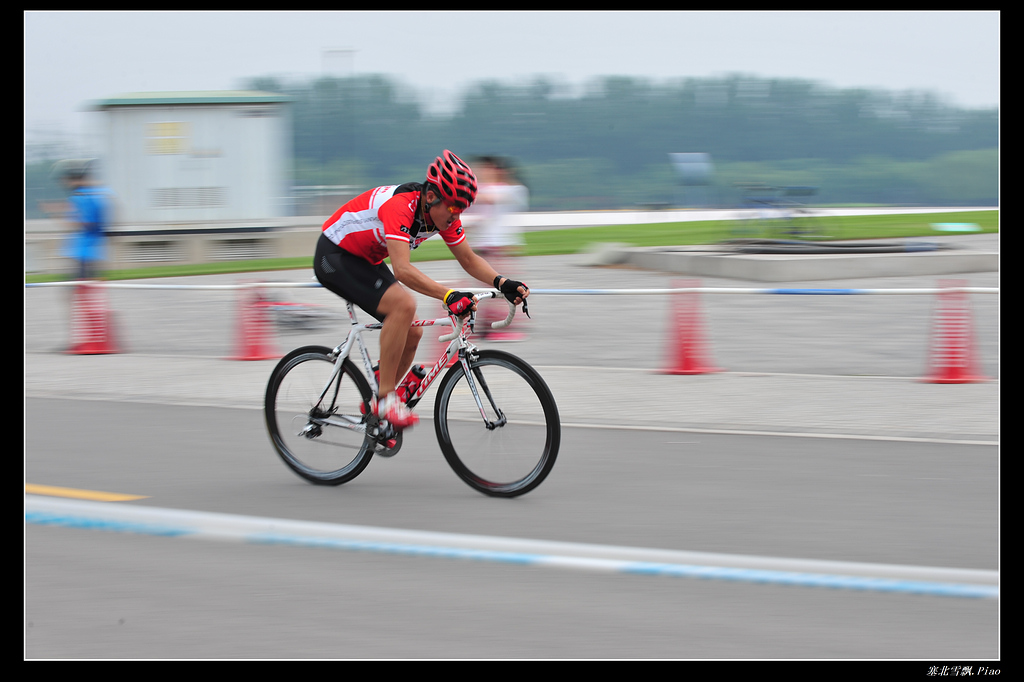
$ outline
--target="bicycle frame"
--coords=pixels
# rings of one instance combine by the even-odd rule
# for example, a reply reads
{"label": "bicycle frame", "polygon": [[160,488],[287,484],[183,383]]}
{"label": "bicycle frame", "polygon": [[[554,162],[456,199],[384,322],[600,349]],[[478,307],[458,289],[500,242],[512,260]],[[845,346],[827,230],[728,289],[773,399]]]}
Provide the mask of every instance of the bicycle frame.
{"label": "bicycle frame", "polygon": [[[453,326],[453,331],[438,338],[440,342],[450,341],[435,364],[427,370],[416,391],[407,401],[414,406],[422,397],[444,368],[450,365],[452,357],[457,355],[462,363],[470,387],[488,429],[493,429],[504,423],[504,417],[494,404],[487,386],[483,385],[484,392],[499,416],[499,422],[490,422],[486,417],[486,413],[468,364],[466,352],[476,348],[467,338],[474,328],[476,311],[461,319],[451,314],[446,318],[414,320],[409,327]],[[346,340],[331,351],[335,366],[320,396],[321,402],[338,381],[344,360],[350,356],[354,350],[358,352],[362,360],[366,377],[374,394],[378,392],[379,386],[374,374],[372,360],[362,336],[365,332],[380,331],[383,323],[360,324],[357,319],[354,304],[346,300],[346,306],[350,322],[350,329]],[[317,422],[341,427],[364,433],[367,426],[361,422],[341,422],[321,417]],[[504,320],[492,323],[492,328],[498,329],[508,326],[514,317],[516,309],[514,303],[508,302],[509,314]],[[491,290],[473,293],[475,302],[503,295],[497,291]]]}
{"label": "bicycle frame", "polygon": [[[472,314],[410,321],[416,327],[449,327],[440,338],[442,351],[436,363],[422,374],[406,375],[399,389],[413,409],[436,380],[433,398],[433,429],[443,456],[459,479],[475,490],[488,496],[510,498],[532,491],[548,476],[556,460],[561,437],[561,426],[554,397],[538,371],[516,355],[501,350],[475,347],[471,334],[477,317]],[[274,450],[291,471],[313,484],[337,486],[355,479],[375,457],[391,458],[402,449],[404,432],[377,411],[371,387],[381,390],[363,334],[383,329],[388,323],[360,324],[354,306],[346,302],[350,324],[343,342],[334,348],[311,344],[294,349],[277,363],[268,382],[264,400],[265,422]],[[502,293],[492,290],[472,294],[474,302],[501,297]],[[498,329],[512,322],[516,306],[510,304],[507,318],[489,326]],[[413,330],[413,339],[421,338],[424,329]],[[360,355],[366,373],[358,368]]]}

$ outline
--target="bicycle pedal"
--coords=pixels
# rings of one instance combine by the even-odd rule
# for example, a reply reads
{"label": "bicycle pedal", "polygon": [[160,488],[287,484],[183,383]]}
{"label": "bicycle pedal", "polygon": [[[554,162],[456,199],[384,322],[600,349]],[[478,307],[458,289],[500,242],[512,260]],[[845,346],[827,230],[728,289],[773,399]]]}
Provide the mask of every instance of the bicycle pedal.
{"label": "bicycle pedal", "polygon": [[399,434],[395,434],[390,437],[382,441],[378,441],[378,444],[373,453],[380,457],[388,458],[394,456],[401,448],[402,440]]}

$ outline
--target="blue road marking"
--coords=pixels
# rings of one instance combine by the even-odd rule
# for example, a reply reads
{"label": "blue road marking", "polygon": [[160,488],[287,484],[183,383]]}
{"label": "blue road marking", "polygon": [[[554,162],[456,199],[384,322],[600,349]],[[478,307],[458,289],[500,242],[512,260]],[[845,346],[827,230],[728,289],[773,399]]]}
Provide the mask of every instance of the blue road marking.
{"label": "blue road marking", "polygon": [[[655,562],[616,558],[628,553],[661,551],[487,537],[281,520],[105,503],[62,500],[26,495],[25,523],[171,537],[187,537],[272,545],[318,548],[604,572],[631,575],[678,577],[786,586],[839,589],[949,597],[990,599],[999,597],[997,572],[811,561],[670,552],[686,559],[708,560],[709,564]],[[809,571],[714,565],[718,562],[807,567]],[[496,549],[492,547],[524,547],[529,549]],[[871,572],[875,575],[853,575],[849,573]]]}

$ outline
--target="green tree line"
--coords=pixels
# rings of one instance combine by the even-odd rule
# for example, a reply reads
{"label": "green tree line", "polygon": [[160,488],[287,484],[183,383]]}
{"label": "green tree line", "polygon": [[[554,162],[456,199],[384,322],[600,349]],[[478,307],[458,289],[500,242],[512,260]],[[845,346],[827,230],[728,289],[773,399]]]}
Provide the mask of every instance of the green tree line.
{"label": "green tree line", "polygon": [[[401,83],[381,76],[327,79],[289,85],[270,79],[257,79],[252,87],[287,94],[293,98],[295,169],[298,183],[369,185],[419,178],[424,164],[446,146],[469,158],[477,154],[505,154],[517,160],[537,209],[582,209],[696,203],[732,206],[742,200],[741,182],[818,187],[816,202],[966,205],[995,205],[998,201],[998,111],[955,109],[929,93],[829,88],[810,81],[735,76],[658,84],[636,78],[606,78],[595,81],[582,93],[571,93],[546,78],[519,85],[493,81],[479,82],[467,90],[456,113],[445,117],[429,116]],[[703,152],[711,155],[714,171],[703,191],[683,187],[669,162],[669,152]]]}
{"label": "green tree line", "polygon": [[[611,77],[595,80],[579,93],[543,77],[526,83],[480,82],[468,88],[455,112],[446,116],[429,115],[406,85],[388,77],[372,75],[287,82],[271,78],[253,78],[247,87],[291,96],[295,185],[351,185],[362,187],[419,179],[427,164],[445,147],[467,158],[484,154],[504,154],[518,161],[534,210],[565,210],[665,205],[736,205],[743,200],[742,184],[816,187],[812,202],[825,204],[998,205],[999,125],[997,109],[970,110],[952,107],[930,93],[831,88],[812,81],[735,76],[656,83],[639,78]],[[714,167],[705,187],[684,187],[668,159],[671,152],[709,153]]]}

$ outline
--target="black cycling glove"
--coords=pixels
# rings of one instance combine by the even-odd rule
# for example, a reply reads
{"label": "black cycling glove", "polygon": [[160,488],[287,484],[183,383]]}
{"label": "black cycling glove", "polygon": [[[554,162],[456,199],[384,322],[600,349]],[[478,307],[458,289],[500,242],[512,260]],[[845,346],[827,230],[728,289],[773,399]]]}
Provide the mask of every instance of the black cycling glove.
{"label": "black cycling glove", "polygon": [[514,303],[517,298],[522,298],[522,308],[524,313],[529,317],[529,315],[526,298],[518,290],[520,286],[529,292],[529,287],[522,282],[506,278],[504,282],[499,286],[499,282],[504,278],[500,275],[495,278],[493,283],[495,288],[499,289],[508,301]]}

